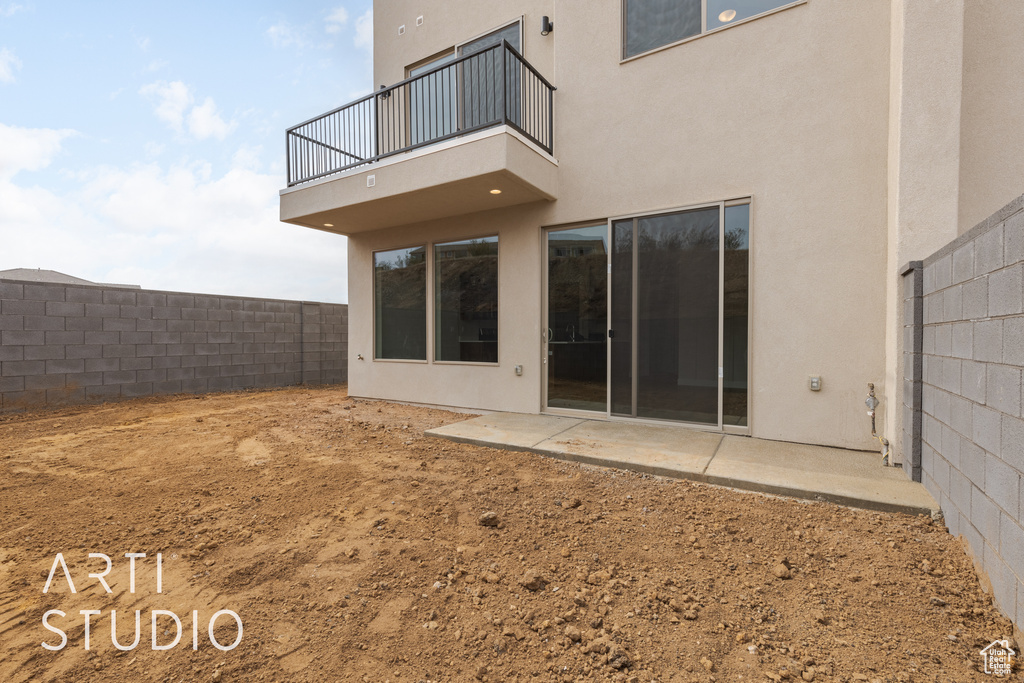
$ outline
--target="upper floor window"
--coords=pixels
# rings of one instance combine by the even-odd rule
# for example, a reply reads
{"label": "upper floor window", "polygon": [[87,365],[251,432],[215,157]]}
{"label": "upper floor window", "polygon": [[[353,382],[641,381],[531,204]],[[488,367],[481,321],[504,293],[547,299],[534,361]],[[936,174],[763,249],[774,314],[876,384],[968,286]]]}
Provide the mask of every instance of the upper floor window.
{"label": "upper floor window", "polygon": [[628,58],[716,29],[789,5],[798,4],[803,0],[712,0],[624,0],[623,59]]}

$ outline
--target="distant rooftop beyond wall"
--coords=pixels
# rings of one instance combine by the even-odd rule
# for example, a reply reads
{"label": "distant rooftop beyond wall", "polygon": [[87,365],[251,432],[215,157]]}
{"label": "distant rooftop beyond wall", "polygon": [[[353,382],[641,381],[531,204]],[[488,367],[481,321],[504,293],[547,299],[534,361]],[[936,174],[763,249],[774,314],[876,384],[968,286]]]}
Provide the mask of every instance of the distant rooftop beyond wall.
{"label": "distant rooftop beyond wall", "polygon": [[133,289],[141,289],[141,285],[126,284],[98,283],[62,273],[57,271],[45,269],[37,269],[15,268],[16,269],[0,270],[0,279],[7,279],[28,282],[38,282],[45,283],[95,285]]}

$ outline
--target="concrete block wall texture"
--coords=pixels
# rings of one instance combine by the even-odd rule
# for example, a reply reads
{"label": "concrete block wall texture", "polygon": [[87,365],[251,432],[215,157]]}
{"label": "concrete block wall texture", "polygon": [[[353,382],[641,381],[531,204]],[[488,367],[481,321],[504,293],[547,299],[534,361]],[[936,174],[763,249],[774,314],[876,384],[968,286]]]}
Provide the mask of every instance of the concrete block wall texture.
{"label": "concrete block wall texture", "polygon": [[[907,282],[915,270],[919,275],[916,291],[921,317],[918,362],[921,391],[917,411],[921,426],[920,452],[921,480],[940,504],[950,532],[964,538],[991,587],[994,601],[1015,623],[1018,629],[1024,629],[1024,464],[1024,230],[1024,195],[913,268],[914,263],[904,269],[905,292],[915,288]],[[911,328],[915,295],[905,311],[907,327]],[[913,416],[914,399],[907,402]]]}
{"label": "concrete block wall texture", "polygon": [[348,305],[117,288],[101,286],[53,284],[0,280],[0,411],[7,412],[43,406],[85,403],[158,394],[211,392],[258,387],[276,387],[305,383],[336,384],[347,381]]}

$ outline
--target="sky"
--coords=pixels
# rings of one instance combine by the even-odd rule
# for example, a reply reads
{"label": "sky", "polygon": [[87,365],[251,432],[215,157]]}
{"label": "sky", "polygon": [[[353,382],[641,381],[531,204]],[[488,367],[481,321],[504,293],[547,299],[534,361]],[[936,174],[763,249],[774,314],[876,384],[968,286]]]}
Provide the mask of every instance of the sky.
{"label": "sky", "polygon": [[142,288],[347,303],[346,238],[279,222],[279,191],[284,188],[285,129],[372,91],[372,0],[277,0],[152,2],[0,0],[0,268],[44,268],[99,282],[135,284]]}

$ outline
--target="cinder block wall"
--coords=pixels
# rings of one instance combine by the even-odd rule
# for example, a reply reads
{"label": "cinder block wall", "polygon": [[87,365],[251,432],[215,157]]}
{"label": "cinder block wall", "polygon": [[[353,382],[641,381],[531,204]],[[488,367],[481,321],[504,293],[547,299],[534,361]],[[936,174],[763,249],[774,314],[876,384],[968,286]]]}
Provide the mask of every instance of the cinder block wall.
{"label": "cinder block wall", "polygon": [[0,280],[0,411],[7,412],[41,406],[94,402],[156,394],[197,393],[257,387],[275,387],[304,383],[339,383],[347,381],[347,305],[208,295],[97,286],[69,285]]}
{"label": "cinder block wall", "polygon": [[[976,561],[990,580],[995,602],[1020,628],[1024,627],[1024,530],[1021,498],[1024,491],[1024,433],[1022,381],[1024,370],[1024,195],[924,261],[904,268],[905,292],[915,289],[910,280],[920,273],[916,304],[922,318],[919,361],[920,403],[910,400],[911,418],[916,410],[920,426],[920,479],[940,504],[951,534],[964,536]],[[905,312],[909,329],[914,327],[909,318],[915,314],[915,296],[909,295]],[[915,378],[910,369],[905,386],[912,389]]]}

